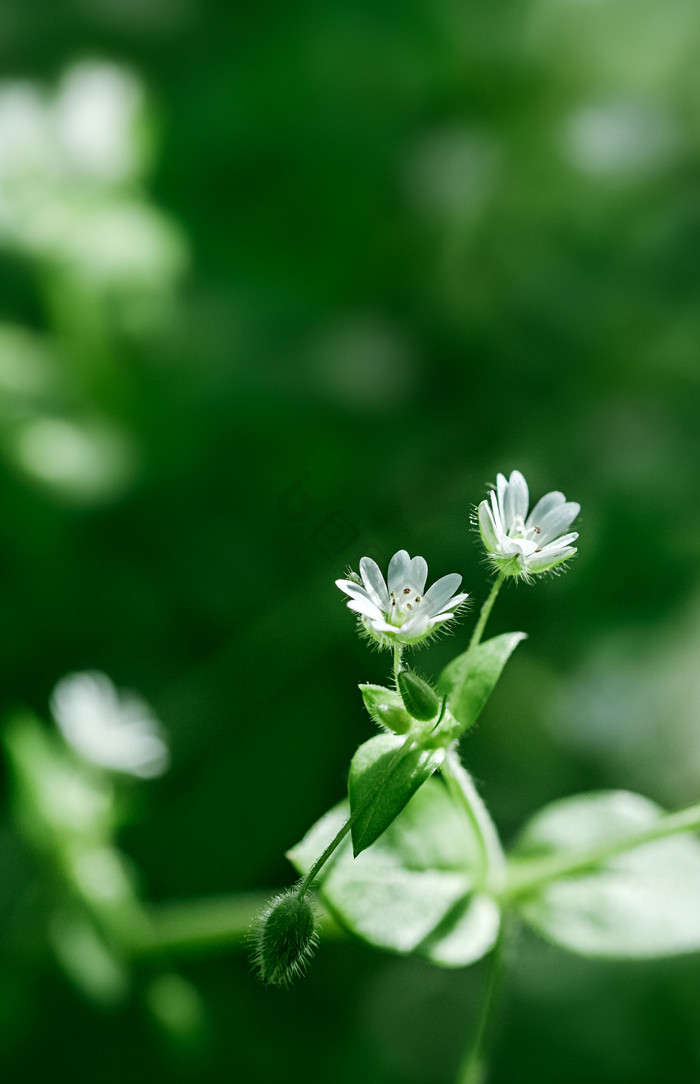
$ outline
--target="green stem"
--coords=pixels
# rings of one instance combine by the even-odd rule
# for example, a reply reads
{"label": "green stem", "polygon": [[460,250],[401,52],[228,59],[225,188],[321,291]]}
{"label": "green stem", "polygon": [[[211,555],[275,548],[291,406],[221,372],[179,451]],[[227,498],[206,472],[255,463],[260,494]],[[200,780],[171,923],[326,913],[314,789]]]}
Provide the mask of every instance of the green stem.
{"label": "green stem", "polygon": [[469,645],[470,650],[474,648],[479,644],[492,609],[505,577],[501,573],[494,582],[490,592],[481,609],[479,618],[473,632]]}
{"label": "green stem", "polygon": [[532,860],[515,861],[511,864],[507,884],[502,897],[503,903],[522,897],[550,882],[597,869],[614,857],[648,843],[680,833],[700,829],[700,804],[682,810],[667,814],[651,825],[644,829],[577,853],[558,855]]}
{"label": "green stem", "polygon": [[399,644],[394,644],[394,654],[393,669],[394,683],[398,689],[398,675],[401,668],[402,654],[402,646]]}
{"label": "green stem", "polygon": [[302,881],[298,893],[299,899],[303,899],[317,875],[345,837],[350,830],[360,811],[359,809],[353,812],[324,851],[314,863],[305,876]]}
{"label": "green stem", "polygon": [[455,1084],[485,1084],[487,1053],[493,1019],[493,1011],[502,982],[504,966],[504,931],[502,927],[495,945],[490,955],[488,972],[475,1032],[470,1048],[460,1066]]}

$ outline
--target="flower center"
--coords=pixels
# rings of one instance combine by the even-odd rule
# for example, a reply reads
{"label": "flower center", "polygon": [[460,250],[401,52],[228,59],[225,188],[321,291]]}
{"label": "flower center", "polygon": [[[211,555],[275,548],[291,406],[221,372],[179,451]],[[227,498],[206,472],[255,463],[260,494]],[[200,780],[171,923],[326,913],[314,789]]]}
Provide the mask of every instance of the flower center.
{"label": "flower center", "polygon": [[527,529],[524,519],[521,515],[516,515],[512,525],[508,532],[508,537],[513,539],[525,539],[531,541],[536,541],[541,532],[540,526],[533,526]]}
{"label": "flower center", "polygon": [[399,628],[414,615],[420,607],[423,600],[421,595],[410,586],[406,585],[396,591],[390,591],[390,611],[388,615],[388,622]]}

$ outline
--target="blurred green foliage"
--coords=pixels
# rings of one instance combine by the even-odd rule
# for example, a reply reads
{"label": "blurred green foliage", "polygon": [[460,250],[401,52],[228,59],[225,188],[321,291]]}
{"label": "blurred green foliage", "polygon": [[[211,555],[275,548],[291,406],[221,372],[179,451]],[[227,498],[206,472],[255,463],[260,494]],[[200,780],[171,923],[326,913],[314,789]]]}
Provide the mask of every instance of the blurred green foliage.
{"label": "blurred green foliage", "polygon": [[[524,627],[530,635],[462,751],[507,842],[543,802],[592,787],[628,786],[672,808],[699,799],[700,771],[698,411],[700,84],[700,12],[694,0],[372,1],[230,4],[217,0],[59,0],[52,5],[5,0],[0,17],[0,556],[5,708],[23,703],[45,717],[48,692],[64,672],[95,667],[147,696],[171,732],[173,769],[153,784],[121,838],[152,900],[273,887],[290,881],[283,853],[344,790],[350,754],[372,732],[355,684],[385,680],[385,659],[359,643],[332,579],[366,552],[380,560],[402,546],[427,557],[434,577],[458,569],[478,606],[488,587],[468,515],[498,470],[523,469],[535,497],[557,487],[582,504],[580,552],[566,577],[501,593],[491,632]],[[51,1073],[57,1079],[319,1080],[343,1084],[440,1084],[451,1080],[475,1017],[483,968],[451,973],[347,944],[323,946],[306,981],[284,996],[257,986],[241,954],[216,955],[183,968],[209,1008],[209,1041],[187,1050],[167,1048],[137,1007],[101,1012],[72,992],[33,938],[42,916],[34,859],[5,818],[0,836],[4,961],[0,978],[0,1018],[8,1077]],[[698,1078],[698,958],[636,965],[580,961],[522,934],[514,951],[496,1047],[493,1081],[641,1084]],[[161,1017],[188,1016],[190,988],[172,975],[149,995]],[[464,629],[420,659],[434,676],[463,643]]]}

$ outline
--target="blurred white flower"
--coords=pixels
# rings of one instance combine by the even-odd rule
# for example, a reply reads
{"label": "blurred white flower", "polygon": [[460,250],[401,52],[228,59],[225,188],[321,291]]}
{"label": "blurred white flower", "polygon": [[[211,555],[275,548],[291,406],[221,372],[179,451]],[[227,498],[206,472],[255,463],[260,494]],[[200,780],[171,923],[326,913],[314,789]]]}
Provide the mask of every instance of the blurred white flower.
{"label": "blurred white flower", "polygon": [[350,573],[351,578],[336,580],[337,586],[349,596],[348,608],[358,613],[364,629],[383,646],[416,644],[432,634],[445,622],[454,617],[457,610],[467,598],[467,594],[455,594],[463,578],[457,574],[449,574],[438,580],[424,593],[428,570],[425,558],[418,556],[411,559],[406,550],[400,550],[391,559],[388,570],[388,585],[375,561],[364,556],[360,563],[360,576]]}
{"label": "blurred white flower", "polygon": [[134,74],[116,65],[98,61],[86,61],[69,67],[53,92],[23,81],[0,81],[0,243],[28,254],[33,259],[50,261],[79,276],[92,291],[116,291],[131,323],[157,318],[159,298],[165,300],[181,274],[187,260],[184,241],[175,223],[145,200],[141,182],[150,158],[150,114],[143,86]]}
{"label": "blurred white flower", "polygon": [[57,685],[51,697],[51,711],[65,739],[80,756],[100,767],[130,774],[142,778],[151,778],[162,774],[168,766],[169,755],[160,724],[148,706],[141,699],[130,693],[119,692],[106,675],[96,672],[85,672],[66,676]]}
{"label": "blurred white flower", "polygon": [[136,77],[129,71],[108,63],[91,61],[69,67],[54,94],[26,81],[0,81],[0,183],[12,181],[50,186],[87,184],[97,188],[109,187],[136,179],[143,173],[145,165],[144,124],[146,111],[144,90]]}
{"label": "blurred white flower", "polygon": [[527,484],[522,474],[515,469],[508,480],[499,472],[495,489],[478,507],[478,523],[483,543],[496,570],[504,575],[531,580],[534,575],[552,570],[575,554],[577,549],[570,544],[578,538],[577,532],[565,533],[580,511],[580,504],[567,501],[562,493],[553,491],[542,498],[528,515],[529,495]]}
{"label": "blurred white flower", "polygon": [[56,93],[50,114],[51,124],[67,172],[103,183],[119,183],[139,175],[143,168],[144,151],[142,134],[145,99],[143,87],[131,72],[115,65],[100,61],[85,61],[74,65],[66,71]]}

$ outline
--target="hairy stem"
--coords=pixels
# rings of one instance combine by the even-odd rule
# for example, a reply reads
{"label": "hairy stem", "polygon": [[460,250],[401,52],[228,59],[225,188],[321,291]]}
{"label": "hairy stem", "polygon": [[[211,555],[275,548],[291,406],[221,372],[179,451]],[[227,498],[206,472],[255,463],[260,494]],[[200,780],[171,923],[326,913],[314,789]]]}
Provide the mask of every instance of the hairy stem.
{"label": "hairy stem", "polygon": [[393,670],[394,682],[398,690],[398,676],[401,668],[402,654],[402,647],[399,643],[394,645],[393,664]]}
{"label": "hairy stem", "polygon": [[315,862],[304,877],[299,888],[298,893],[299,899],[302,899],[310,887],[317,875],[351,829],[352,825],[361,811],[361,808],[353,812],[323,852]]}

